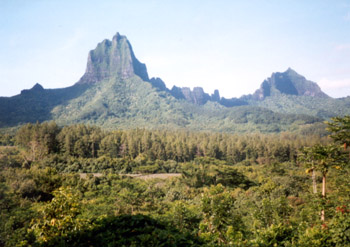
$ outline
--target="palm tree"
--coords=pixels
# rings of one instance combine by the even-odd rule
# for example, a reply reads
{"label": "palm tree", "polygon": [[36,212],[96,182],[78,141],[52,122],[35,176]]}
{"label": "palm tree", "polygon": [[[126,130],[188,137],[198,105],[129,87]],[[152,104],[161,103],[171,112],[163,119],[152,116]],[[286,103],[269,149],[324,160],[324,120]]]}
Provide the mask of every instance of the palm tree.
{"label": "palm tree", "polygon": [[[314,188],[316,183],[315,174],[314,172],[320,171],[322,175],[322,198],[325,199],[326,197],[326,182],[327,176],[329,169],[334,168],[340,168],[344,163],[342,158],[342,154],[338,146],[333,144],[329,145],[320,145],[318,144],[311,147],[306,147],[301,150],[301,154],[299,155],[299,159],[307,168],[307,172],[313,171],[313,182]],[[321,220],[324,221],[325,219],[325,212],[323,207],[321,214]],[[314,191],[315,192],[315,187]]]}

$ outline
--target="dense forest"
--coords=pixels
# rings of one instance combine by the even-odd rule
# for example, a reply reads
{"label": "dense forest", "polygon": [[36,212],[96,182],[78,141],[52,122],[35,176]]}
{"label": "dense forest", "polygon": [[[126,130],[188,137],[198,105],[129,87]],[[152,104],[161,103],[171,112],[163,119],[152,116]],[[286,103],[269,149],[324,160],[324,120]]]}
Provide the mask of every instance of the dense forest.
{"label": "dense forest", "polygon": [[276,134],[235,134],[141,129],[108,131],[95,126],[79,124],[60,127],[54,122],[49,122],[24,125],[13,134],[0,133],[0,246],[350,246],[350,172],[348,147],[350,143],[350,117],[334,118],[326,124],[329,136],[303,135],[287,132]]}

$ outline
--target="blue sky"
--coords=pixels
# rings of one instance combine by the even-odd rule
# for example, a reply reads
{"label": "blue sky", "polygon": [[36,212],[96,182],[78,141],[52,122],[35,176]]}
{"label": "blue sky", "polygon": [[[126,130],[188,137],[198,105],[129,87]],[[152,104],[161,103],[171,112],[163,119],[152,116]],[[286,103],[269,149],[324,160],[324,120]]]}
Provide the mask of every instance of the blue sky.
{"label": "blue sky", "polygon": [[236,97],[254,92],[265,78],[269,77],[272,72],[284,72],[289,66],[310,80],[317,82],[325,92],[334,97],[342,97],[350,95],[350,0],[292,0],[255,0],[218,0],[136,1],[116,1],[14,0],[0,0],[0,96],[10,96],[19,94],[21,90],[30,88],[37,82],[47,88],[57,88],[69,86],[77,82],[84,73],[88,52],[104,39],[111,39],[116,32],[127,36],[133,47],[136,57],[147,65],[149,76],[162,78],[168,86],[202,86],[206,92],[211,93],[217,88],[224,97]]}

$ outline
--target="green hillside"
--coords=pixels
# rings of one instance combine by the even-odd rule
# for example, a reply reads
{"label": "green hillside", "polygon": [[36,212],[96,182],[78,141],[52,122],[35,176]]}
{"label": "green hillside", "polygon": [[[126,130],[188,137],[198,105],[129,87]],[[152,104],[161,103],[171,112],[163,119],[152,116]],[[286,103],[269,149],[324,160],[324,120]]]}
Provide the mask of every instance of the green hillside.
{"label": "green hillside", "polygon": [[267,108],[275,112],[294,114],[304,114],[312,116],[315,116],[326,119],[331,117],[350,114],[350,97],[336,99],[329,97],[312,97],[306,96],[284,95],[273,96],[267,97],[262,101],[250,100],[248,104],[262,107]]}
{"label": "green hillside", "polygon": [[244,106],[231,108],[227,108],[216,103],[209,102],[205,105],[201,106],[189,103],[184,100],[177,100],[168,93],[154,89],[148,82],[142,81],[139,77],[136,76],[123,80],[114,79],[106,80],[93,85],[77,98],[71,100],[66,103],[55,107],[52,111],[52,119],[56,120],[60,125],[64,125],[74,123],[85,123],[102,126],[109,129],[117,128],[126,129],[138,128],[157,129],[183,129],[196,130],[234,132],[243,132],[255,130],[265,132],[273,132],[285,130],[291,130],[292,126],[296,128],[301,125],[319,122],[319,118],[297,115],[275,113],[269,110],[263,108],[252,106]]}

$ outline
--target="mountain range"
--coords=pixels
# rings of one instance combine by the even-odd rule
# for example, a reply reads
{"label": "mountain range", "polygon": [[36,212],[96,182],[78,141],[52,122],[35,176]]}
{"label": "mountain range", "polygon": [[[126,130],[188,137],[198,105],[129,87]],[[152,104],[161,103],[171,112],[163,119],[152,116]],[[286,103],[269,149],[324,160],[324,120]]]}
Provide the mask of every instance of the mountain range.
{"label": "mountain range", "polygon": [[110,129],[146,128],[151,129],[185,129],[203,131],[237,132],[258,131],[262,132],[297,131],[309,131],[326,119],[334,116],[350,114],[350,97],[335,99],[325,94],[315,82],[310,81],[290,68],[283,72],[272,73],[253,94],[227,99],[220,96],[220,92],[216,89],[212,95],[207,93],[200,87],[191,88],[174,86],[169,90],[161,78],[149,78],[146,66],[137,59],[130,43],[126,37],[117,33],[112,40],[105,40],[98,44],[96,48],[89,52],[86,71],[79,81],[70,87],[57,89],[45,89],[39,84],[35,84],[30,90],[22,90],[20,94],[12,97],[0,97],[0,128],[17,126],[29,122],[38,122],[53,120],[62,125],[78,123],[83,123],[97,125]]}

